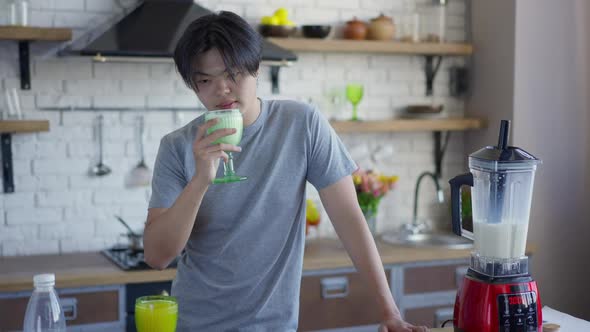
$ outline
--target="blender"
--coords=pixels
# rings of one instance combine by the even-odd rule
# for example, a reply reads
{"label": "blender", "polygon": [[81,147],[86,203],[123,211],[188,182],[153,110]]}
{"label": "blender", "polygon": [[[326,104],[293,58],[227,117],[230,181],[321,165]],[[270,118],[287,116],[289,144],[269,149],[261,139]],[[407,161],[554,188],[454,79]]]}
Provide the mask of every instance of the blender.
{"label": "blender", "polygon": [[[469,155],[469,173],[460,175],[450,180],[452,204],[452,223],[453,233],[474,240],[474,250],[471,254],[470,266],[457,293],[454,309],[454,332],[491,332],[542,331],[541,302],[536,282],[531,277],[528,270],[528,258],[525,254],[526,243],[535,170],[541,161],[525,151],[517,147],[508,146],[509,121],[502,120],[497,146],[488,146]],[[473,226],[472,232],[463,228],[460,212],[460,188],[464,185],[471,185]]]}

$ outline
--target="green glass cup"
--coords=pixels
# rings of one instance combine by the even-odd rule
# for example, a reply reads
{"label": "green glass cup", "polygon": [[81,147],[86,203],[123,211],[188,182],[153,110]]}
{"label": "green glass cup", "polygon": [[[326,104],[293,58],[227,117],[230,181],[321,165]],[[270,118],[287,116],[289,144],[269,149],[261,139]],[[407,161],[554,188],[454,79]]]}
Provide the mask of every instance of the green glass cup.
{"label": "green glass cup", "polygon": [[346,89],[346,96],[348,100],[352,103],[353,109],[353,114],[351,120],[352,121],[359,121],[360,119],[358,118],[357,111],[357,107],[360,102],[362,99],[364,91],[364,88],[362,84],[347,84]]}
{"label": "green glass cup", "polygon": [[136,327],[138,332],[175,332],[176,328],[178,313],[178,306],[177,299],[172,296],[144,296],[136,299],[135,306],[135,319]]}
{"label": "green glass cup", "polygon": [[[207,130],[207,136],[216,130],[226,128],[232,128],[236,129],[236,133],[222,137],[213,142],[213,144],[218,144],[222,143],[234,145],[239,145],[241,141],[243,130],[243,118],[239,109],[226,109],[222,110],[216,110],[208,111],[205,115],[205,122],[206,122],[212,119],[219,119],[218,123]],[[229,183],[243,181],[247,179],[247,177],[237,175],[234,170],[232,152],[226,151],[229,157],[227,162],[224,162],[224,176],[213,179],[213,184]]]}

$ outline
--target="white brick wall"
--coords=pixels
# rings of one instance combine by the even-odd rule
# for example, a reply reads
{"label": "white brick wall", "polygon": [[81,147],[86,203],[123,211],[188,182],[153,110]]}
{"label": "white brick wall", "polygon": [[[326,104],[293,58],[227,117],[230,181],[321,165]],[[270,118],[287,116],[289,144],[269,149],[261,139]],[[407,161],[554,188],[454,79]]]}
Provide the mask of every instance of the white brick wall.
{"label": "white brick wall", "polygon": [[[114,218],[115,214],[123,216],[134,228],[142,229],[151,188],[126,189],[125,178],[138,161],[134,135],[137,115],[145,116],[147,140],[146,149],[147,163],[152,166],[162,136],[202,113],[200,102],[181,80],[172,63],[94,63],[88,58],[39,57],[32,53],[32,91],[19,91],[26,118],[51,120],[50,132],[13,135],[13,152],[16,193],[0,195],[0,256],[24,255],[99,250],[126,240],[120,235],[126,231]],[[280,70],[280,96],[270,96],[269,69],[262,67],[258,93],[263,97],[283,97],[314,102],[330,118],[345,119],[351,116],[351,105],[346,102],[331,111],[327,94],[337,92],[343,98],[344,84],[355,80],[365,84],[366,94],[360,105],[360,116],[366,119],[385,119],[393,116],[409,103],[429,102],[424,93],[423,59],[415,56],[394,56],[374,54],[301,53],[295,66]],[[401,176],[396,190],[383,199],[378,217],[379,229],[392,229],[409,220],[412,214],[413,194],[416,177],[424,170],[433,170],[432,136],[430,132],[412,133],[350,134],[341,137],[359,166]],[[334,24],[337,36],[345,22],[354,16],[366,20],[382,12],[397,19],[423,7],[427,0],[203,0],[198,2],[214,10],[233,10],[254,24],[264,15],[270,15],[279,7],[288,8],[291,19],[298,24]],[[76,36],[133,8],[137,0],[33,0],[32,25],[73,27]],[[448,97],[448,67],[465,62],[461,57],[445,58],[435,84],[435,96],[449,114],[463,115],[463,101]],[[0,88],[19,87],[16,45],[12,42],[0,42]],[[464,171],[463,135],[454,132],[443,165],[443,186],[447,192],[447,178]],[[97,160],[97,142],[94,127],[97,114],[105,116],[105,163],[114,170],[110,175],[100,178],[88,177],[88,170]],[[425,180],[420,196],[419,217],[442,222],[448,214],[448,206],[436,204],[433,184]],[[458,40],[465,38],[465,0],[450,0],[448,8],[448,37]],[[324,236],[336,236],[324,212],[318,234]],[[95,112],[77,110],[91,107],[114,108],[114,110]],[[170,112],[160,109],[193,107],[196,111]],[[39,110],[52,107],[73,107],[63,112]],[[123,107],[145,108],[150,111],[119,111]],[[317,193],[310,185],[309,194],[317,197]]]}

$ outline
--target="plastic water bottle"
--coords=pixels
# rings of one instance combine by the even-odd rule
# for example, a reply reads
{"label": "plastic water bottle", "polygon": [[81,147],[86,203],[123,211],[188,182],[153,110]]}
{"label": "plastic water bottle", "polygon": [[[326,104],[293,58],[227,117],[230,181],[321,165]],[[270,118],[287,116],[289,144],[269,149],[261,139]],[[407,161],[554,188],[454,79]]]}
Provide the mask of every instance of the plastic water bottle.
{"label": "plastic water bottle", "polygon": [[66,332],[66,327],[64,315],[60,304],[58,296],[54,288],[55,282],[55,274],[40,274],[34,276],[34,290],[28,303],[25,315],[24,324],[24,332]]}

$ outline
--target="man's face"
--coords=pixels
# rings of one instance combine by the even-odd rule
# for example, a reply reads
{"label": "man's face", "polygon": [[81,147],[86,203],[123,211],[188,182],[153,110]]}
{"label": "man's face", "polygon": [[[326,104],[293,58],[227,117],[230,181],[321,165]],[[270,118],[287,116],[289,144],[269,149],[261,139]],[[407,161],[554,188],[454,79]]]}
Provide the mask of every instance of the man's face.
{"label": "man's face", "polygon": [[[196,86],[195,92],[207,110],[239,108],[243,114],[251,111],[256,103],[256,78],[251,75],[247,72],[239,72],[232,68],[226,68],[218,49],[211,49],[197,58],[194,64],[193,77],[193,81]],[[231,79],[230,73],[234,75],[234,80]]]}

